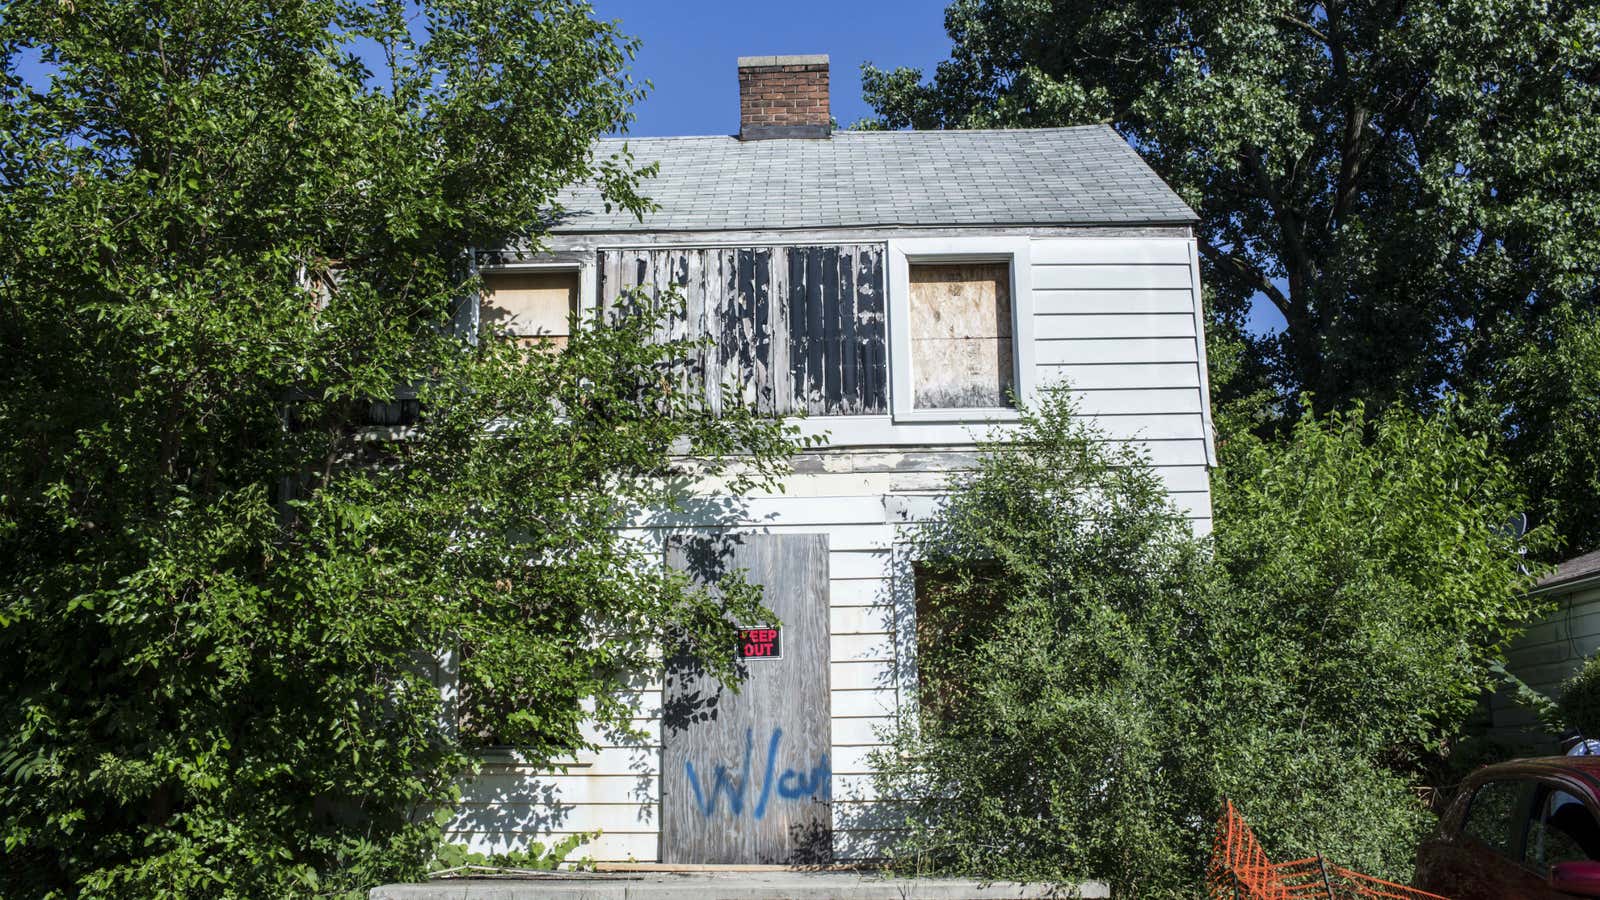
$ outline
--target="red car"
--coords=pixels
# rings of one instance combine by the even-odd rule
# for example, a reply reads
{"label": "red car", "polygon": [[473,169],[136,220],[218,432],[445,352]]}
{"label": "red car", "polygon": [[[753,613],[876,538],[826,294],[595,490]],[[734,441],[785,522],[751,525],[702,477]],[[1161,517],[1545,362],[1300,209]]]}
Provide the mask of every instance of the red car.
{"label": "red car", "polygon": [[1574,897],[1600,897],[1600,757],[1554,757],[1514,761],[1485,767],[1466,779],[1442,818],[1437,837],[1424,843],[1419,850],[1416,884],[1419,888],[1457,900],[1563,900]]}

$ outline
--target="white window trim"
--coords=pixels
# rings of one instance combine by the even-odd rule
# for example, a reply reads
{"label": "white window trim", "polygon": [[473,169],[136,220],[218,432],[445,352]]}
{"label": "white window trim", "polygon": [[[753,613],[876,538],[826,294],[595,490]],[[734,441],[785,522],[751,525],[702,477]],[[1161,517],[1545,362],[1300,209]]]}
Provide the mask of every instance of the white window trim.
{"label": "white window trim", "polygon": [[910,316],[909,266],[913,263],[1010,262],[1013,343],[1013,388],[1021,405],[1032,405],[1037,391],[1034,349],[1034,304],[1031,286],[1031,241],[1025,236],[961,237],[890,240],[888,244],[888,316],[891,414],[895,422],[977,422],[1014,421],[1020,417],[1019,409],[1008,407],[915,409],[914,404]]}

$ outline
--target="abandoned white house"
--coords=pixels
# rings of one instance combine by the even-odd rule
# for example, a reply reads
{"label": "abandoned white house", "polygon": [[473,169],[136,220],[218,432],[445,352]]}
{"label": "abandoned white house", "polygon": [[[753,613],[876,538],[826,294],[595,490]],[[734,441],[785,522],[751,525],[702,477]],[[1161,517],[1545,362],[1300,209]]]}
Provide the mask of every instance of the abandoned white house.
{"label": "abandoned white house", "polygon": [[[738,518],[736,558],[783,624],[746,634],[749,681],[738,695],[723,696],[714,717],[674,717],[672,707],[696,687],[656,677],[636,698],[646,743],[604,747],[557,771],[538,771],[508,758],[492,762],[466,792],[446,836],[488,851],[599,829],[601,836],[576,852],[596,859],[693,863],[776,863],[873,856],[894,817],[876,815],[867,762],[914,680],[914,569],[903,539],[912,524],[935,515],[951,472],[971,464],[976,440],[1016,418],[1012,395],[1027,403],[1049,385],[1068,384],[1085,414],[1113,439],[1143,443],[1176,502],[1202,531],[1209,530],[1212,447],[1194,214],[1108,126],[984,131],[834,131],[830,123],[826,56],[741,58],[741,124],[736,136],[627,139],[636,160],[660,164],[645,190],[661,207],[641,222],[625,212],[607,212],[594,192],[575,190],[537,252],[506,248],[479,254],[485,290],[482,312],[513,331],[564,335],[570,312],[594,309],[633,287],[682,290],[688,311],[679,328],[718,339],[703,363],[709,379],[741,385],[744,400],[780,414],[804,411],[803,429],[827,435],[826,448],[802,454],[781,495],[703,496],[723,520]],[[641,520],[642,534],[696,528],[693,513]]]}

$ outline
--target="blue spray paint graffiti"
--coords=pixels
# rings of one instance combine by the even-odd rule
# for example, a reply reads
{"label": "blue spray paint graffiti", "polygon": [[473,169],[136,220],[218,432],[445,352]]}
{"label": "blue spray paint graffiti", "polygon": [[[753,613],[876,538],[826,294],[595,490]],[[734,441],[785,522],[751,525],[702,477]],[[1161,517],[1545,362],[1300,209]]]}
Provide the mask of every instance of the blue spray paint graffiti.
{"label": "blue spray paint graffiti", "polygon": [[[823,753],[809,772],[785,769],[774,783],[773,776],[777,756],[783,735],[782,728],[774,728],[769,738],[759,794],[751,810],[752,819],[763,819],[774,788],[781,799],[798,800],[815,796],[824,801],[831,797],[831,767],[828,754]],[[719,796],[726,795],[728,812],[735,817],[743,815],[748,789],[751,785],[752,754],[754,749],[753,730],[747,729],[742,763],[737,776],[731,775],[724,765],[715,766],[708,797],[701,784],[693,762],[685,760],[685,770],[698,807],[707,818],[717,811]]]}

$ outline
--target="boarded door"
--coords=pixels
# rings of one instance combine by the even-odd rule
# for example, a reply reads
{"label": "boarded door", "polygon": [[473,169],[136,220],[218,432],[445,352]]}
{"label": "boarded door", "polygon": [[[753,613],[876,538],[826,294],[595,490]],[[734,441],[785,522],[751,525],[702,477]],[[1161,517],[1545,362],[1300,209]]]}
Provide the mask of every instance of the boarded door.
{"label": "boarded door", "polygon": [[677,544],[669,552],[669,563],[709,582],[723,571],[744,569],[748,580],[763,587],[764,603],[780,621],[743,623],[741,662],[745,675],[738,693],[680,663],[669,663],[664,684],[661,860],[670,864],[817,864],[831,861],[829,672],[828,547],[826,535],[745,535],[717,539],[709,550],[698,542]]}

